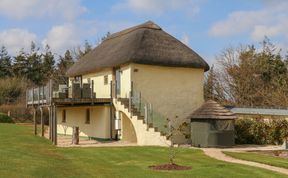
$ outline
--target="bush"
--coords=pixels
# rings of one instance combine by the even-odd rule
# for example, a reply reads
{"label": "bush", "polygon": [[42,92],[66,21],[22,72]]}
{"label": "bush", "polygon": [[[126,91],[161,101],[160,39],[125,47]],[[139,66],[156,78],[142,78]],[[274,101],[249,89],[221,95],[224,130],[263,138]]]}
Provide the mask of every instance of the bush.
{"label": "bush", "polygon": [[27,84],[27,83],[24,79],[14,78],[3,78],[5,79],[0,79],[0,105],[3,104],[10,104],[14,103],[18,101],[23,97],[25,96],[25,92]]}
{"label": "bush", "polygon": [[6,115],[2,113],[0,113],[0,123],[14,123],[12,118],[7,115]]}
{"label": "bush", "polygon": [[284,139],[288,137],[288,121],[284,119],[274,119],[269,122],[266,122],[262,119],[240,119],[235,121],[235,142],[238,144],[282,144]]}
{"label": "bush", "polygon": [[283,143],[283,139],[288,137],[288,121],[284,119],[279,119],[281,120],[272,120],[272,122],[270,123],[271,131],[270,130],[271,141],[269,141],[273,144],[281,144]]}
{"label": "bush", "polygon": [[235,123],[235,136],[236,136],[235,140],[236,144],[252,144],[254,141],[254,137],[250,130],[254,124],[254,120],[248,119],[237,119]]}
{"label": "bush", "polygon": [[4,113],[8,113],[10,110],[11,116],[15,122],[32,122],[32,115],[29,111],[24,104],[16,104],[14,105],[1,105],[0,108],[0,112]]}

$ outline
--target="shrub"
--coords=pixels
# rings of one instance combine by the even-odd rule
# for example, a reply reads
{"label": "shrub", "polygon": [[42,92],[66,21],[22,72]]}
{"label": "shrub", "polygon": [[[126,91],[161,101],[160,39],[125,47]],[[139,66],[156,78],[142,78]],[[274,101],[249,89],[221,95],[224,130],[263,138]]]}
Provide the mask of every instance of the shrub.
{"label": "shrub", "polygon": [[284,119],[274,119],[269,122],[266,122],[262,119],[240,119],[235,121],[235,142],[238,144],[282,144],[284,139],[288,137],[288,121]]}
{"label": "shrub", "polygon": [[272,120],[272,122],[270,124],[271,129],[270,133],[271,139],[271,144],[281,144],[283,143],[283,139],[288,137],[288,121],[284,119],[279,119],[275,120]]}
{"label": "shrub", "polygon": [[250,129],[250,131],[253,136],[253,144],[268,144],[269,139],[270,137],[269,133],[270,127],[266,121],[265,123],[263,119],[255,119],[257,120],[252,120],[254,121]]}
{"label": "shrub", "polygon": [[0,112],[4,113],[8,113],[9,110],[11,114],[11,116],[15,122],[32,122],[32,115],[29,111],[24,104],[17,104],[13,105],[1,105],[0,108]]}
{"label": "shrub", "polygon": [[0,113],[0,123],[14,123],[12,118],[7,115],[6,115],[2,113]]}
{"label": "shrub", "polygon": [[236,120],[235,125],[235,137],[236,135],[235,142],[238,144],[252,144],[254,140],[254,136],[252,135],[251,131],[250,131],[253,125],[254,125],[254,121],[250,119],[238,119],[240,120]]}
{"label": "shrub", "polygon": [[25,92],[27,83],[24,79],[14,78],[3,78],[5,79],[0,79],[0,105],[3,104],[11,104],[17,102],[20,98],[25,96]]}

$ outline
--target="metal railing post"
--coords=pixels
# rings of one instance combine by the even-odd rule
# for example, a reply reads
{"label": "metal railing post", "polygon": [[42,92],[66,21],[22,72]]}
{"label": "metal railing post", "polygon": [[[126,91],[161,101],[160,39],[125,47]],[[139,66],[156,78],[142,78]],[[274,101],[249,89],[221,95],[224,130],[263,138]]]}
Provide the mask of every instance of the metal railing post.
{"label": "metal railing post", "polygon": [[129,106],[128,111],[130,112],[131,116],[130,116],[132,119],[132,93],[130,90],[129,95]]}
{"label": "metal railing post", "polygon": [[94,95],[94,80],[91,80],[91,98],[94,98],[93,93]]}
{"label": "metal railing post", "polygon": [[112,83],[112,79],[110,82],[110,98],[112,101],[113,96]]}
{"label": "metal railing post", "polygon": [[148,123],[148,110],[147,105],[145,102],[144,109],[144,120],[147,125]]}
{"label": "metal railing post", "polygon": [[139,101],[139,109],[141,112],[141,92],[139,92],[139,99],[138,97]]}
{"label": "metal railing post", "polygon": [[32,105],[34,105],[34,86],[32,89]]}
{"label": "metal railing post", "polygon": [[40,103],[40,87],[38,87],[38,106]]}

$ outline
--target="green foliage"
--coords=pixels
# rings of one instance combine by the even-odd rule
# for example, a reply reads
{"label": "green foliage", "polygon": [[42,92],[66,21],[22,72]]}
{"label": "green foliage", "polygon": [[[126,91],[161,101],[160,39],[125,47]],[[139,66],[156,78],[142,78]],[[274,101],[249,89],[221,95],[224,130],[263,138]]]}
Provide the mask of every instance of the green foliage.
{"label": "green foliage", "polygon": [[12,118],[5,114],[1,113],[0,114],[0,123],[14,123]]}
{"label": "green foliage", "polygon": [[283,139],[288,137],[288,121],[284,119],[279,119],[281,120],[273,120],[270,124],[271,129],[270,132],[271,140],[270,140],[272,144],[281,144],[283,143]]}
{"label": "green foliage", "polygon": [[11,117],[13,118],[14,122],[21,122],[19,123],[28,122],[32,123],[32,115],[28,108],[26,108],[26,106],[20,103],[18,104],[13,104],[7,105],[5,104],[0,106],[0,112],[5,113],[11,112],[10,113]]}
{"label": "green foliage", "polygon": [[223,51],[221,55],[217,59],[217,70],[216,77],[222,89],[223,93],[218,93],[214,91],[220,99],[220,102],[225,103],[227,100],[229,104],[241,106],[264,106],[277,107],[281,106],[286,107],[288,102],[288,68],[287,57],[281,56],[280,51],[272,44],[268,38],[265,38],[262,44],[262,49],[257,49],[253,46],[240,47],[239,49],[230,48]]}
{"label": "green foliage", "polygon": [[65,53],[64,57],[60,56],[60,60],[58,64],[57,63],[57,68],[55,77],[54,78],[56,83],[61,84],[67,84],[68,82],[68,77],[66,77],[66,73],[69,68],[74,64],[74,61],[72,56],[70,50],[67,50]]}
{"label": "green foliage", "polygon": [[8,104],[13,103],[17,101],[21,98],[21,96],[25,95],[25,91],[27,83],[26,82],[24,79],[14,78],[3,78],[5,79],[0,79],[0,105],[3,104]]}
{"label": "green foliage", "polygon": [[47,83],[50,78],[51,78],[55,71],[55,62],[56,64],[54,57],[54,56],[49,46],[50,45],[46,45],[45,49],[45,53],[43,54],[42,55],[42,69],[41,67],[42,72],[44,75],[43,74],[43,79],[42,83],[44,84]]}
{"label": "green foliage", "polygon": [[11,57],[9,56],[7,51],[5,47],[3,45],[0,50],[0,78],[10,77],[12,76],[11,65],[12,67],[11,61]]}
{"label": "green foliage", "polygon": [[238,144],[252,144],[254,140],[254,137],[252,132],[250,131],[252,127],[255,123],[255,121],[250,119],[237,119],[235,123],[235,136],[236,134],[235,142]]}
{"label": "green foliage", "polygon": [[282,144],[284,139],[288,137],[288,121],[284,119],[274,119],[270,121],[265,121],[262,119],[238,119],[235,123],[235,130],[236,140],[235,140],[237,144]]}

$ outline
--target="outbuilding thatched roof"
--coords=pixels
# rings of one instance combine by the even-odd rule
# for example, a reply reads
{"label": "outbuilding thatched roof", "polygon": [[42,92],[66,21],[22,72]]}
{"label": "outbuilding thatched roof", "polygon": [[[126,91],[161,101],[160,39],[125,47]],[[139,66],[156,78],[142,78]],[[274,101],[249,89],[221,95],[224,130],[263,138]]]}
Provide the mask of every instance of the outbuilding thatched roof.
{"label": "outbuilding thatched roof", "polygon": [[212,100],[209,100],[206,102],[199,108],[190,115],[191,120],[196,119],[227,119],[236,119],[237,117],[236,115],[216,102]]}
{"label": "outbuilding thatched roof", "polygon": [[125,64],[132,63],[154,65],[178,67],[202,68],[206,71],[209,70],[209,66],[198,54],[178,40],[161,29],[158,25],[150,21],[148,22],[113,34],[90,52],[84,56],[69,69],[66,74],[70,77],[90,73],[102,68],[107,68],[119,66]]}

